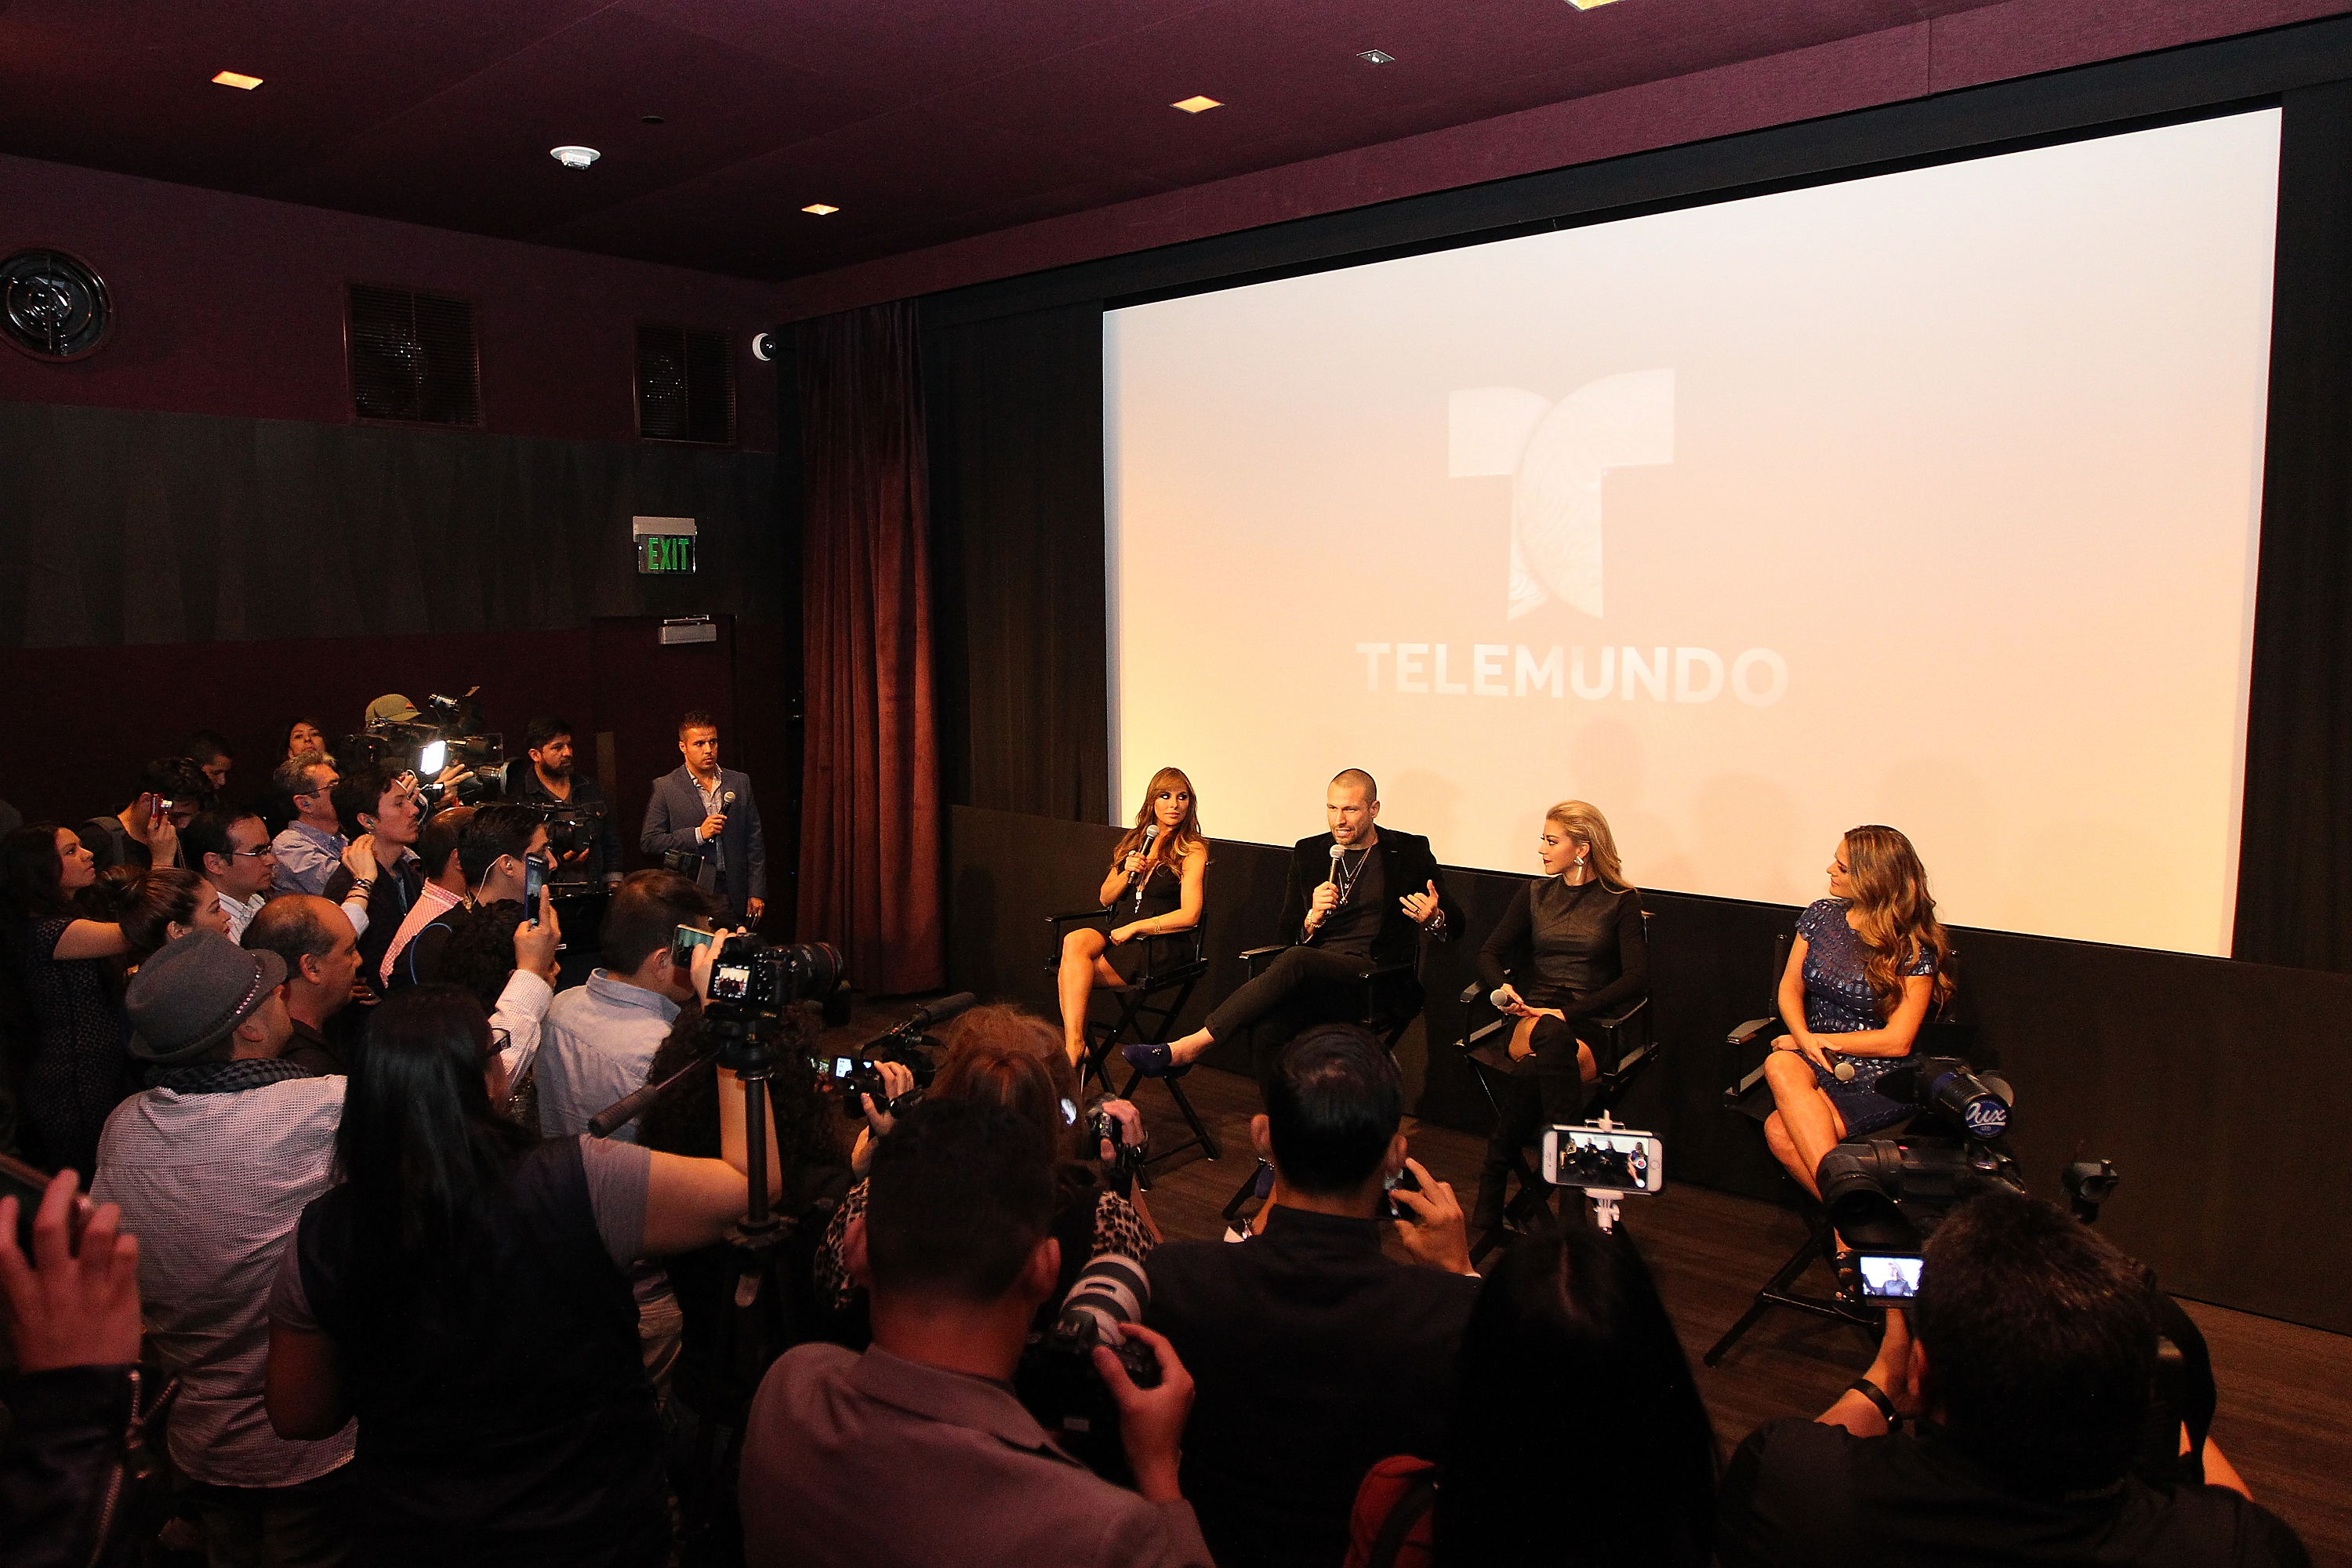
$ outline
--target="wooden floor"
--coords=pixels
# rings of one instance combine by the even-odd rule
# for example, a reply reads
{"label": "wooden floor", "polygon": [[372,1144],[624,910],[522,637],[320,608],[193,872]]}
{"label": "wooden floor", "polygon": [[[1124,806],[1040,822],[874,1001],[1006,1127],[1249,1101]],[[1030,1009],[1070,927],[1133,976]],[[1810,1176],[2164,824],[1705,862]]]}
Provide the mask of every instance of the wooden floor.
{"label": "wooden floor", "polygon": [[[1656,1197],[1629,1199],[1627,1220],[1659,1281],[1727,1451],[1757,1425],[1782,1415],[1817,1413],[1870,1363],[1875,1342],[1858,1328],[1782,1310],[1769,1313],[1716,1369],[1701,1365],[1700,1357],[1745,1310],[1758,1287],[1789,1257],[1805,1234],[1794,1214],[1754,1200],[1672,1184],[1669,1149],[1669,1187]],[[2298,1530],[2317,1565],[2352,1566],[2352,1339],[2190,1301],[2185,1304],[2209,1340],[2221,1397],[2213,1436],[2243,1473],[2257,1498]],[[1221,1209],[1253,1167],[1246,1124],[1258,1107],[1255,1086],[1239,1075],[1201,1068],[1181,1081],[1223,1148],[1221,1161],[1184,1153],[1156,1171],[1149,1200],[1154,1217],[1171,1238],[1222,1235]],[[1452,1129],[1407,1123],[1414,1156],[1455,1188],[1466,1208],[1474,1194],[1483,1141]],[[1187,1135],[1164,1089],[1148,1084],[1138,1091],[1156,1147],[1171,1147]],[[1808,1283],[1826,1290],[1827,1274],[1818,1269]]]}

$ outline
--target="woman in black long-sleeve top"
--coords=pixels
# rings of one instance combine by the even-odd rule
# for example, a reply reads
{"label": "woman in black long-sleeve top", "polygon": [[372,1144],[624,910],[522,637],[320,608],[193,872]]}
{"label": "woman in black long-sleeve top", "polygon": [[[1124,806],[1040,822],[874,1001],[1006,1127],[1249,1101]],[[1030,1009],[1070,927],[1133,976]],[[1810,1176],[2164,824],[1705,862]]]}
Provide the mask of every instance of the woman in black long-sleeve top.
{"label": "woman in black long-sleeve top", "polygon": [[1546,875],[1530,882],[1525,896],[1514,900],[1476,958],[1480,984],[1495,994],[1503,1013],[1517,1019],[1508,1046],[1516,1076],[1488,1147],[1473,1220],[1473,1228],[1490,1229],[1501,1223],[1511,1152],[1533,1140],[1543,1125],[1574,1123],[1581,1118],[1583,1086],[1599,1075],[1586,1020],[1609,1016],[1646,991],[1646,946],[1637,890],[1625,882],[1610,826],[1597,808],[1580,801],[1566,801],[1548,811],[1538,850]]}

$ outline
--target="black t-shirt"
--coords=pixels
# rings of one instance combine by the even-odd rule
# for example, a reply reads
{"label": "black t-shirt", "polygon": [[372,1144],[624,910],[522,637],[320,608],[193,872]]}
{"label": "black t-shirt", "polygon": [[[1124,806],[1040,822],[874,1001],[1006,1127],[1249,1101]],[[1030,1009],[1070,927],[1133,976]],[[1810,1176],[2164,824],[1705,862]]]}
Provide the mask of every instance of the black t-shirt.
{"label": "black t-shirt", "polygon": [[2133,1477],[2090,1494],[2025,1496],[2005,1487],[1929,1422],[1915,1436],[1861,1438],[1837,1426],[1792,1417],[1769,1424],[1751,1434],[1734,1457],[1718,1504],[1717,1549],[1722,1568],[1977,1568],[1989,1563],[2058,1565],[2137,1564],[2153,1568],[2308,1568],[2302,1543],[2284,1523],[2236,1492],[2206,1485],[2159,1490]]}
{"label": "black t-shirt", "polygon": [[1339,864],[1340,874],[1336,879],[1348,887],[1348,899],[1331,911],[1316,935],[1314,945],[1320,950],[1369,958],[1388,908],[1382,855],[1376,847],[1349,851]]}

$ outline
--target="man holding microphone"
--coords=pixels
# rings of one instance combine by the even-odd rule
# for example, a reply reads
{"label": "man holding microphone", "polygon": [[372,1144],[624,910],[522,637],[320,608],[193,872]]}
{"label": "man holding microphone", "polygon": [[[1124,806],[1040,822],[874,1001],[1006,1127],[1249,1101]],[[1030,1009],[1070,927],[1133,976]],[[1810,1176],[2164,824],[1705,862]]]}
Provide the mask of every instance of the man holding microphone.
{"label": "man holding microphone", "polygon": [[[1121,1048],[1128,1060],[1151,1077],[1188,1066],[1216,1041],[1259,1024],[1254,1045],[1262,1063],[1311,1022],[1350,1019],[1362,1004],[1360,978],[1368,969],[1412,964],[1422,936],[1448,941],[1462,929],[1462,913],[1445,889],[1427,838],[1376,826],[1381,805],[1371,775],[1352,767],[1335,776],[1327,792],[1328,833],[1299,840],[1293,850],[1278,930],[1289,945],[1265,971],[1213,1008],[1202,1028],[1164,1047],[1130,1044]],[[1391,1019],[1420,1011],[1422,989],[1409,969],[1374,998],[1376,1008]]]}
{"label": "man holding microphone", "polygon": [[765,848],[761,826],[748,774],[719,766],[719,728],[713,715],[697,709],[680,720],[678,744],[684,765],[653,783],[641,839],[642,852],[654,857],[675,851],[700,857],[698,882],[725,898],[731,919],[757,927],[764,911],[766,887]]}

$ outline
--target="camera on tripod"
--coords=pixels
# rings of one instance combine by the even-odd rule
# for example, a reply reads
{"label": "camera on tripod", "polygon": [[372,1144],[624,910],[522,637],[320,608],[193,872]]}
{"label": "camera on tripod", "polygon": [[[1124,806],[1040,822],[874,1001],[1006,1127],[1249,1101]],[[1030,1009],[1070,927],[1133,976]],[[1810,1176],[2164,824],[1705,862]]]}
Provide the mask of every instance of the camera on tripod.
{"label": "camera on tripod", "polygon": [[[491,794],[493,777],[504,763],[502,735],[486,730],[483,711],[474,698],[475,687],[458,698],[429,693],[423,710],[395,692],[372,701],[363,733],[343,738],[334,754],[348,761],[398,763],[416,772],[420,795],[436,805],[453,794],[460,804],[476,805]],[[451,786],[440,784],[439,775],[451,765],[464,766],[474,774]]]}
{"label": "camera on tripod", "polygon": [[547,843],[551,853],[559,858],[593,848],[600,839],[605,817],[601,808],[568,801],[529,800],[521,802],[538,815],[547,834]]}
{"label": "camera on tripod", "polygon": [[[2027,1190],[2007,1142],[2014,1094],[2005,1080],[1991,1072],[1980,1074],[1958,1057],[1922,1057],[1882,1076],[1874,1086],[1883,1096],[1917,1107],[1923,1117],[1950,1131],[1854,1139],[1837,1144],[1823,1156],[1815,1174],[1822,1200],[1838,1234],[1863,1254],[1914,1255],[1927,1236],[1958,1202],[1990,1184]],[[1900,1270],[1889,1270],[1886,1279],[1898,1279]]]}

